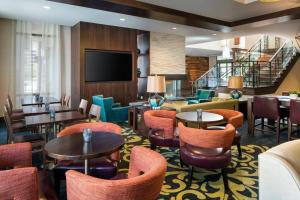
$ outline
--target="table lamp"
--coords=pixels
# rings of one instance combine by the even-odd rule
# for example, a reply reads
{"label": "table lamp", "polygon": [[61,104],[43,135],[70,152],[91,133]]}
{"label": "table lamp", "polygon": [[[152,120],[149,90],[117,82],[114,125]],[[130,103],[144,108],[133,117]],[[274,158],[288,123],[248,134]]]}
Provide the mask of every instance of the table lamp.
{"label": "table lamp", "polygon": [[242,92],[238,90],[243,88],[243,77],[241,76],[232,76],[230,77],[229,78],[228,83],[228,87],[229,89],[233,89],[230,93],[231,97],[234,99],[238,99],[242,96]]}
{"label": "table lamp", "polygon": [[165,93],[166,91],[165,76],[160,76],[154,75],[156,76],[148,76],[147,85],[147,92],[151,94],[152,92],[153,94],[153,95],[149,97],[149,103],[152,109],[160,109],[160,107],[164,102],[165,98],[157,94],[160,93]]}

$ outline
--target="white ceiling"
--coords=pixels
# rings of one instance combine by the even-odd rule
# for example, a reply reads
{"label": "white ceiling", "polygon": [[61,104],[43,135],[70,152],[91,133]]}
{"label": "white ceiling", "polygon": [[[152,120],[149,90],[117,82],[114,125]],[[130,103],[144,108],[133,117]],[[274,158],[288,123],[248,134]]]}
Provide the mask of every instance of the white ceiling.
{"label": "white ceiling", "polygon": [[[68,26],[72,26],[80,21],[132,28],[142,30],[166,33],[181,35],[186,36],[186,44],[192,44],[213,41],[230,38],[237,36],[268,33],[274,34],[285,37],[294,37],[298,28],[300,25],[300,20],[296,20],[287,22],[283,22],[271,25],[266,25],[262,23],[260,27],[252,27],[251,24],[238,27],[235,27],[233,31],[228,33],[223,33],[215,31],[172,23],[160,21],[126,15],[110,12],[64,4],[42,0],[0,0],[0,17],[6,18],[35,21],[58,24]],[[197,1],[215,1],[222,2],[228,0],[194,0]],[[47,10],[42,7],[46,5],[51,6],[51,10]],[[120,18],[125,18],[127,21],[120,21]],[[174,2],[179,2],[176,0],[168,0]],[[175,30],[171,29],[174,27],[178,28]],[[187,2],[191,0],[183,0]]]}
{"label": "white ceiling", "polygon": [[261,15],[275,12],[291,8],[300,6],[300,0],[280,0],[279,2],[271,3],[254,2],[246,5],[237,2],[233,0],[137,0],[143,2],[157,5],[187,12],[195,14],[213,18],[226,21],[234,21]]}

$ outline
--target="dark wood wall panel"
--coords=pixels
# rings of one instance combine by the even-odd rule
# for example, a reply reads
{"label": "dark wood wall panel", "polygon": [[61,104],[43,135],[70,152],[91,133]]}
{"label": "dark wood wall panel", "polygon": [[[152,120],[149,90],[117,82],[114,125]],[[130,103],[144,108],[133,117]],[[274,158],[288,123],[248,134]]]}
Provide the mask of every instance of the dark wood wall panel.
{"label": "dark wood wall panel", "polygon": [[[114,97],[115,101],[120,102],[123,104],[127,104],[131,101],[135,101],[137,94],[137,52],[137,30],[132,29],[103,25],[81,22],[72,28],[75,33],[75,28],[78,32],[78,27],[79,25],[80,37],[80,55],[72,58],[74,62],[80,62],[80,97],[87,99],[90,103],[92,95],[102,94],[106,97]],[[123,51],[127,51],[132,52],[133,58],[132,81],[123,81],[103,82],[91,83],[85,82],[85,62],[84,53],[85,49],[97,49],[102,50]],[[75,50],[72,45],[72,51],[77,51]],[[76,63],[73,67],[77,67]],[[73,45],[73,39],[71,44]],[[72,33],[73,36],[73,30]]]}

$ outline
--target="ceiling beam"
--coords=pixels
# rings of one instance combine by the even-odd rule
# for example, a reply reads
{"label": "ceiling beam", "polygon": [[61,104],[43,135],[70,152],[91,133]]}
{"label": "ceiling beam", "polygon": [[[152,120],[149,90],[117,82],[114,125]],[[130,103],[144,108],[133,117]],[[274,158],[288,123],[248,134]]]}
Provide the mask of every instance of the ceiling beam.
{"label": "ceiling beam", "polygon": [[277,12],[271,13],[231,22],[216,19],[199,15],[189,13],[177,10],[155,5],[142,2],[138,1],[128,0],[47,0],[51,1],[73,5],[101,10],[123,14],[139,17],[162,21],[195,27],[216,31],[224,32],[228,32],[234,29],[232,27],[248,24],[255,26],[259,26],[263,23],[265,25],[272,24],[280,22],[293,20],[296,19],[300,19],[300,7],[293,8]]}
{"label": "ceiling beam", "polygon": [[227,32],[231,30],[229,22],[224,21],[202,16],[176,10],[144,3],[135,1],[119,0],[48,0],[51,1],[73,5],[101,10],[134,16],[139,17],[168,22],[185,25],[212,30],[216,31]]}

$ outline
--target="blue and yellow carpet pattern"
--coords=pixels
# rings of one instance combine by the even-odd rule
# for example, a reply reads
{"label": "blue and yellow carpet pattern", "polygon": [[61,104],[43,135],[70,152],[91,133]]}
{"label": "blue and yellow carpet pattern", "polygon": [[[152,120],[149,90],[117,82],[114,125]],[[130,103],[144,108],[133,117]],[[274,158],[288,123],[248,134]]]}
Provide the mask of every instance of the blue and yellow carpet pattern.
{"label": "blue and yellow carpet pattern", "polygon": [[[238,155],[236,147],[232,147],[232,160],[230,165],[228,168],[228,175],[230,191],[225,192],[220,171],[214,170],[196,169],[194,173],[194,179],[191,187],[187,187],[188,179],[188,171],[187,167],[181,168],[179,160],[179,150],[175,148],[158,147],[157,151],[163,155],[167,159],[168,167],[165,180],[159,199],[181,200],[182,199],[188,200],[199,199],[236,199],[240,200],[247,199],[258,199],[258,163],[257,158],[258,154],[266,151],[269,147],[254,145],[247,145],[242,147],[243,154],[242,158],[238,158]],[[131,148],[134,146],[144,146],[149,148],[150,144],[148,139],[144,139],[135,133],[130,128],[123,127],[123,135],[125,139],[125,144],[121,153],[121,160],[119,171],[122,172],[127,172]]]}

